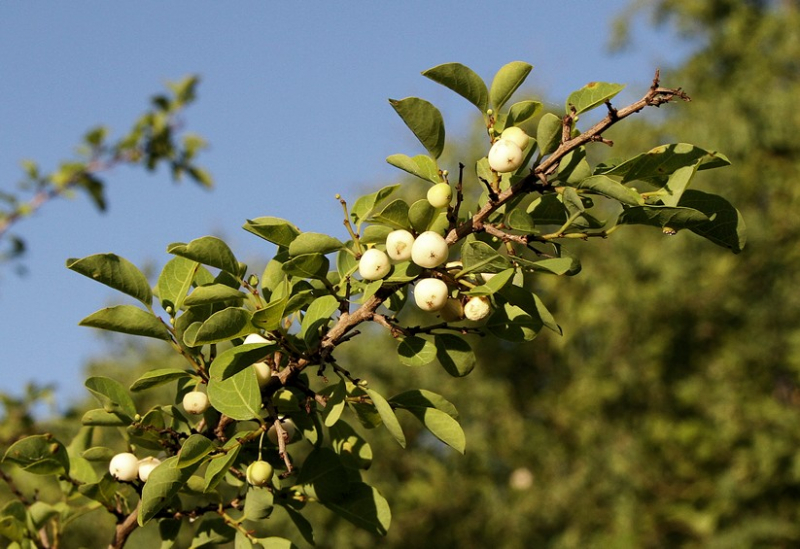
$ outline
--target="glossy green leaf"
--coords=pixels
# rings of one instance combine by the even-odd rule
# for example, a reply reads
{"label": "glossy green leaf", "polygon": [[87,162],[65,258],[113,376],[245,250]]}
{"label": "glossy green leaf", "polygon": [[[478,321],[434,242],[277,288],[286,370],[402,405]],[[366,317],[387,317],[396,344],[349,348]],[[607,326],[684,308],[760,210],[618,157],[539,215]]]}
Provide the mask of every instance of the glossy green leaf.
{"label": "glossy green leaf", "polygon": [[251,321],[253,313],[245,308],[229,307],[215,313],[203,322],[196,332],[185,336],[186,344],[193,347],[213,343],[217,343],[246,335],[254,331]]}
{"label": "glossy green leaf", "polygon": [[272,350],[276,343],[272,342],[266,343],[248,343],[232,347],[217,355],[213,361],[211,367],[221,380],[225,380],[255,363],[263,360]]}
{"label": "glossy green leaf", "polygon": [[288,249],[290,256],[296,256],[306,254],[317,253],[325,255],[341,249],[344,245],[342,242],[335,238],[324,234],[312,232],[304,232],[297,236],[291,243]]}
{"label": "glossy green leaf", "polygon": [[473,70],[459,63],[445,63],[422,72],[422,75],[454,91],[466,99],[480,110],[481,114],[485,114],[488,106],[489,96],[486,84]]}
{"label": "glossy green leaf", "polygon": [[70,258],[66,263],[67,268],[133,297],[142,302],[145,306],[150,307],[152,303],[152,292],[146,277],[133,263],[117,255],[108,253],[92,255],[81,259]]}
{"label": "glossy green leaf", "polygon": [[154,314],[132,305],[119,305],[100,310],[86,317],[80,321],[79,325],[153,338],[169,341],[171,336],[167,328]]}
{"label": "glossy green leaf", "polygon": [[[272,492],[266,488],[250,488],[246,494],[244,510],[244,518],[248,520],[253,520],[255,521],[267,519],[271,514],[274,506],[274,500]],[[286,548],[291,547],[291,542],[283,540],[287,542]],[[274,547],[280,547],[279,544]]]}
{"label": "glossy green leaf", "polygon": [[327,258],[323,254],[315,253],[310,253],[297,256],[292,258],[283,264],[282,268],[284,272],[292,276],[298,276],[304,278],[322,279],[326,277],[330,264]]}
{"label": "glossy green leaf", "polygon": [[404,434],[395,414],[391,406],[382,395],[372,389],[366,389],[366,392],[372,401],[381,418],[384,425],[389,432],[395,439],[401,447],[405,448],[406,442]]}
{"label": "glossy green leaf", "polygon": [[562,120],[557,116],[551,113],[546,113],[540,118],[537,129],[536,140],[542,155],[550,154],[557,149],[561,141],[563,126]]}
{"label": "glossy green leaf", "polygon": [[608,83],[602,82],[591,82],[581,89],[571,93],[567,99],[565,108],[568,114],[573,106],[577,114],[581,114],[598,106],[617,95],[625,86],[621,84]]}
{"label": "glossy green leaf", "polygon": [[283,247],[288,247],[299,234],[301,233],[299,229],[289,222],[283,219],[275,217],[266,216],[256,218],[252,220],[248,220],[242,228],[268,241]]}
{"label": "glossy green leaf", "polygon": [[403,154],[395,154],[387,157],[386,161],[390,164],[415,176],[430,182],[437,183],[441,181],[438,167],[433,159],[427,155],[416,155],[413,158]]}
{"label": "glossy green leaf", "polygon": [[352,483],[345,497],[334,503],[329,502],[325,503],[328,508],[355,525],[373,534],[386,536],[391,523],[391,512],[387,501],[376,489],[364,483]]}
{"label": "glossy green leaf", "polygon": [[213,236],[205,236],[200,238],[193,240],[187,244],[183,243],[176,243],[170,244],[167,248],[167,252],[182,257],[210,266],[215,267],[232,274],[238,276],[240,269],[238,262],[233,253],[225,242],[218,238]]}
{"label": "glossy green leaf", "polygon": [[132,398],[128,392],[122,384],[114,379],[102,376],[91,376],[85,382],[85,386],[96,398],[106,411],[114,413],[120,413],[132,419],[136,414],[136,408]]}
{"label": "glossy green leaf", "polygon": [[187,294],[191,286],[199,266],[198,262],[187,259],[183,257],[177,256],[168,261],[162,270],[156,285],[156,291],[163,308],[171,306],[174,311],[179,311],[182,307]]}
{"label": "glossy green leaf", "polygon": [[225,368],[212,364],[210,371],[210,379],[208,383],[207,393],[211,404],[218,411],[234,419],[244,421],[253,419],[259,416],[261,408],[261,394],[254,369],[248,368],[242,370],[227,379],[221,378]]}
{"label": "glossy green leaf", "polygon": [[584,179],[578,185],[578,189],[584,189],[607,197],[632,206],[642,205],[644,202],[640,194],[635,190],[622,184],[614,179],[605,175],[594,175]]}
{"label": "glossy green leaf", "polygon": [[390,103],[395,110],[433,158],[438,158],[442,153],[445,142],[445,131],[443,118],[439,110],[427,101],[416,97],[409,97],[401,100],[389,99]]}
{"label": "glossy green leaf", "polygon": [[436,348],[432,341],[423,338],[418,336],[409,336],[401,339],[397,347],[397,352],[401,363],[408,366],[422,366],[431,362],[436,358]]}
{"label": "glossy green leaf", "polygon": [[449,375],[456,377],[462,377],[468,375],[474,368],[476,364],[476,358],[470,346],[462,337],[451,334],[437,334],[435,337],[435,344],[437,351],[437,358],[442,366]]}
{"label": "glossy green leaf", "polygon": [[175,497],[180,490],[187,482],[199,464],[183,468],[177,468],[178,457],[174,456],[163,461],[151,472],[142,490],[140,511],[138,517],[138,523],[141,527],[148,522]]}
{"label": "glossy green leaf", "polygon": [[336,453],[328,448],[317,447],[307,456],[298,476],[297,481],[309,495],[318,499],[323,503],[327,503],[342,500],[348,490],[348,481],[345,469]]}
{"label": "glossy green leaf", "polygon": [[747,240],[745,223],[741,213],[726,200],[720,196],[689,189],[682,196],[680,205],[698,210],[708,216],[710,221],[693,226],[690,230],[722,247],[729,249],[734,253],[740,253],[743,249]]}
{"label": "glossy green leaf", "polygon": [[350,214],[352,222],[359,226],[372,212],[375,208],[379,204],[398,189],[401,185],[391,185],[382,188],[375,192],[361,197],[357,199],[350,209]]}
{"label": "glossy green leaf", "polygon": [[533,68],[530,64],[519,61],[514,61],[503,66],[496,74],[492,82],[489,94],[491,106],[497,111],[501,109],[525,80]]}
{"label": "glossy green leaf", "polygon": [[49,434],[28,436],[13,443],[6,451],[3,457],[3,461],[15,464],[22,469],[28,472],[39,475],[53,475],[68,474],[70,470],[70,460],[66,449],[62,443]]}
{"label": "glossy green leaf", "polygon": [[176,467],[183,468],[198,464],[210,453],[214,450],[214,445],[210,439],[200,433],[196,433],[191,435],[184,441],[177,455],[178,459]]}
{"label": "glossy green leaf", "polygon": [[370,221],[386,224],[396,229],[409,229],[409,207],[407,203],[401,199],[397,199],[388,204],[378,213],[373,216]]}

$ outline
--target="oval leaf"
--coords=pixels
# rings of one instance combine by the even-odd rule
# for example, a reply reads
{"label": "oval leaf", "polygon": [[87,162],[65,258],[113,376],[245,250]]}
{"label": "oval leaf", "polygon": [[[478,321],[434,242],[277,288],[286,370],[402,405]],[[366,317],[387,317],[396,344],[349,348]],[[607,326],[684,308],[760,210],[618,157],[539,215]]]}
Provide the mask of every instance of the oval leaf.
{"label": "oval leaf", "polygon": [[344,246],[342,242],[335,238],[324,234],[311,232],[300,233],[292,242],[289,247],[289,252],[290,256],[295,256],[312,253],[317,253],[325,255],[331,253],[340,249]]}
{"label": "oval leaf", "polygon": [[590,110],[600,105],[609,100],[619,93],[625,86],[621,84],[598,82],[591,82],[582,88],[570,94],[566,102],[566,111],[570,112],[571,107],[575,108],[577,114]]}
{"label": "oval leaf", "polygon": [[270,352],[269,348],[276,344],[272,342],[267,343],[252,343],[244,344],[230,348],[224,351],[217,356],[212,363],[211,367],[221,380],[225,380],[255,363],[263,360]]}
{"label": "oval leaf", "polygon": [[414,97],[410,97],[400,100],[389,99],[391,105],[433,158],[438,158],[443,151],[445,140],[445,132],[443,119],[439,110],[426,100]]}
{"label": "oval leaf", "polygon": [[216,367],[212,364],[207,392],[211,405],[220,412],[234,419],[244,421],[253,419],[259,416],[261,407],[261,397],[259,387],[254,369],[250,368],[243,369],[236,374],[226,379],[222,380],[222,368]]}
{"label": "oval leaf", "polygon": [[149,308],[152,303],[152,292],[146,277],[132,262],[114,254],[109,253],[89,256],[82,259],[68,259],[66,263],[67,268],[95,280],[135,298]]}
{"label": "oval leaf", "polygon": [[503,107],[513,94],[524,81],[533,68],[530,64],[520,61],[516,61],[505,65],[497,72],[493,80],[489,94],[492,107],[498,111]]}
{"label": "oval leaf", "polygon": [[438,168],[435,162],[430,156],[424,155],[418,155],[412,158],[403,154],[395,154],[390,156],[386,159],[388,163],[415,176],[430,182],[437,183],[441,181]]}
{"label": "oval leaf", "polygon": [[191,377],[191,372],[177,368],[165,368],[163,369],[158,369],[147,372],[134,382],[131,386],[129,391],[140,391],[171,382],[171,381],[187,377]]}
{"label": "oval leaf", "polygon": [[171,337],[170,332],[160,319],[153,314],[132,305],[119,305],[100,310],[88,316],[79,322],[79,325],[153,338],[170,341]]}
{"label": "oval leaf", "polygon": [[3,461],[8,461],[31,473],[41,475],[53,475],[69,473],[70,463],[67,451],[63,444],[51,435],[47,434],[26,437],[12,444],[4,454]]}
{"label": "oval leaf", "polygon": [[161,509],[165,507],[187,482],[197,467],[197,464],[193,466],[182,468],[177,467],[178,456],[173,456],[165,460],[151,472],[142,490],[140,511],[138,517],[138,522],[141,527],[155,516]]}
{"label": "oval leaf", "polygon": [[435,343],[437,351],[437,358],[442,366],[451,376],[458,377],[462,377],[468,375],[474,368],[476,364],[476,358],[469,344],[462,338],[458,336],[450,334],[439,334],[435,336]]}
{"label": "oval leaf", "polygon": [[162,270],[156,285],[156,290],[163,309],[170,305],[176,311],[181,310],[185,298],[194,280],[195,275],[199,267],[199,263],[179,256],[173,258],[166,264]]}
{"label": "oval leaf", "polygon": [[174,243],[169,245],[167,249],[168,253],[186,258],[207,265],[218,268],[222,270],[237,276],[240,270],[238,262],[233,253],[225,242],[216,237],[210,236],[206,236],[193,240],[189,244],[180,243]]}
{"label": "oval leaf", "polygon": [[422,75],[454,91],[466,99],[480,110],[482,114],[485,114],[488,106],[488,92],[487,87],[481,77],[476,74],[473,70],[459,63],[445,63],[422,72]]}
{"label": "oval leaf", "polygon": [[288,247],[291,243],[300,233],[299,229],[286,220],[274,217],[266,216],[251,220],[247,220],[243,228],[248,231],[268,241],[283,247]]}
{"label": "oval leaf", "polygon": [[391,406],[382,395],[372,389],[366,389],[367,394],[371,399],[381,418],[385,427],[400,445],[401,447],[405,448],[406,442],[404,434],[395,414]]}
{"label": "oval leaf", "polygon": [[432,362],[436,357],[436,348],[433,342],[417,336],[410,336],[402,339],[397,346],[397,352],[401,363],[408,366],[421,366]]}
{"label": "oval leaf", "polygon": [[100,376],[94,376],[88,378],[85,382],[86,388],[95,396],[106,411],[114,413],[121,413],[132,419],[136,414],[136,409],[132,398],[122,384],[111,378]]}
{"label": "oval leaf", "polygon": [[242,308],[229,307],[211,315],[194,333],[187,333],[185,337],[187,345],[194,347],[202,345],[230,340],[253,332],[252,317],[252,312]]}

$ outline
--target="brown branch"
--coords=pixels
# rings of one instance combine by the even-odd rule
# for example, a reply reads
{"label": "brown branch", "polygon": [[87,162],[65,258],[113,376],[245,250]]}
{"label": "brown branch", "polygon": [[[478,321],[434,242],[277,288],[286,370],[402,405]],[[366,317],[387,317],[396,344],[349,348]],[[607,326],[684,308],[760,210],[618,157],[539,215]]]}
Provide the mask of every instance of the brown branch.
{"label": "brown branch", "polygon": [[138,514],[140,510],[141,500],[136,508],[120,523],[118,523],[115,530],[114,538],[108,549],[122,549],[131,533],[138,527]]}

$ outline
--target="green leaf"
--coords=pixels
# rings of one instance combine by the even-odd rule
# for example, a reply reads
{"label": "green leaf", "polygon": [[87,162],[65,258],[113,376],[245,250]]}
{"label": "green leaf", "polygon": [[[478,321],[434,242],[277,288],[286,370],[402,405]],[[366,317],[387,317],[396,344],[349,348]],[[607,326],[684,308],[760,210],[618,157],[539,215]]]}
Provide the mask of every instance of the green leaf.
{"label": "green leaf", "polygon": [[326,405],[321,414],[325,427],[331,427],[337,423],[345,407],[346,388],[344,382],[340,381],[334,385],[326,388],[328,391],[320,391],[320,393],[328,397]]}
{"label": "green leaf", "polygon": [[213,314],[205,320],[194,334],[185,334],[186,344],[193,347],[230,340],[234,338],[246,335],[254,331],[251,321],[253,313],[248,310],[235,307],[229,307]]}
{"label": "green leaf", "polygon": [[373,389],[366,389],[366,392],[371,399],[381,418],[385,427],[400,445],[401,447],[405,448],[406,442],[404,434],[395,414],[390,405],[383,396]]}
{"label": "green leaf", "polygon": [[635,206],[642,205],[644,202],[640,194],[634,190],[605,175],[594,175],[581,181],[578,185],[578,189],[584,189],[607,197],[628,205]]}
{"label": "green leaf", "polygon": [[350,211],[351,220],[358,226],[370,215],[374,208],[400,187],[400,185],[392,185],[384,187],[373,193],[358,198],[351,208]]}
{"label": "green leaf", "polygon": [[300,230],[288,221],[279,218],[266,216],[267,217],[259,217],[252,220],[248,220],[243,227],[246,231],[250,232],[268,241],[283,247],[288,247],[299,234],[301,234]]}
{"label": "green leaf", "polygon": [[266,538],[261,538],[257,540],[262,549],[296,549],[296,545],[293,544],[290,540],[283,538],[272,536]]}
{"label": "green leaf", "polygon": [[326,278],[330,264],[327,258],[323,254],[315,253],[310,253],[296,256],[284,263],[282,267],[283,271],[292,276],[297,276],[305,278],[323,279]]}
{"label": "green leaf", "polygon": [[213,364],[209,370],[210,376],[207,392],[211,405],[220,412],[234,419],[242,421],[250,420],[258,417],[261,409],[261,395],[254,368],[246,368],[226,379],[221,378],[225,367]]}
{"label": "green leaf", "polygon": [[312,450],[305,460],[297,478],[297,483],[301,485],[308,494],[319,499],[323,504],[343,499],[348,490],[348,482],[347,473],[338,456],[334,451],[327,448],[317,447]]}
{"label": "green leaf", "polygon": [[268,343],[249,343],[240,345],[227,349],[218,355],[213,361],[211,366],[218,375],[221,380],[225,380],[255,363],[263,360],[271,351],[271,349],[276,343],[270,342]]}
{"label": "green leaf", "polygon": [[206,236],[193,240],[189,244],[177,243],[170,244],[167,248],[168,253],[186,258],[207,265],[218,268],[234,275],[238,276],[240,269],[238,262],[233,253],[225,242],[216,237],[210,236]]}
{"label": "green leaf", "polygon": [[212,491],[224,477],[237,458],[241,447],[240,443],[236,438],[231,439],[223,446],[225,453],[221,455],[213,457],[208,464],[204,474],[205,481],[204,492],[208,493]]}
{"label": "green leaf", "polygon": [[389,275],[384,280],[389,283],[402,283],[409,282],[418,278],[423,269],[410,261],[403,261],[405,262],[396,263],[392,268]]}
{"label": "green leaf", "polygon": [[88,378],[85,382],[86,387],[97,399],[106,411],[114,413],[120,413],[132,419],[136,414],[136,408],[132,398],[122,384],[111,378],[100,376],[94,376]]}
{"label": "green leaf", "polygon": [[440,395],[424,389],[414,389],[402,393],[395,396],[390,399],[390,403],[394,404],[397,407],[405,409],[418,408],[434,408],[445,413],[454,419],[458,420],[458,414],[457,410],[453,404]]}
{"label": "green leaf", "polygon": [[499,254],[496,250],[486,243],[475,240],[467,241],[462,245],[461,255],[464,268],[461,272],[464,274],[472,272],[499,272],[509,268],[511,266],[509,260],[505,257]]}
{"label": "green leaf", "polygon": [[197,287],[193,292],[186,297],[184,302],[186,306],[204,305],[234,300],[240,302],[245,298],[245,294],[225,284],[217,283]]}
{"label": "green leaf", "polygon": [[542,103],[537,101],[527,100],[513,104],[510,108],[504,124],[505,128],[517,126],[534,117],[542,107]]}
{"label": "green leaf", "polygon": [[538,198],[529,205],[527,211],[536,225],[561,225],[567,221],[567,212],[565,207],[556,194],[549,194]]}
{"label": "green leaf", "polygon": [[583,113],[596,107],[611,99],[621,91],[625,86],[621,84],[608,83],[602,82],[591,82],[581,89],[571,93],[567,99],[565,109],[569,114],[571,106],[575,108],[577,114]]}
{"label": "green leaf", "polygon": [[409,229],[409,206],[405,201],[398,199],[388,204],[378,213],[373,216],[369,221],[386,224],[396,229]]}
{"label": "green leaf", "polygon": [[476,358],[469,344],[461,337],[451,334],[437,334],[435,337],[435,344],[437,351],[437,358],[447,373],[455,377],[462,377],[468,375],[474,368],[476,364]]}
{"label": "green leaf", "polygon": [[[257,521],[266,519],[271,515],[274,505],[274,500],[272,492],[266,488],[252,488],[247,491],[244,509],[244,519],[251,520]],[[282,540],[287,542],[286,547],[290,547],[292,543],[287,540]],[[279,545],[274,546],[279,548]]]}
{"label": "green leaf", "polygon": [[360,528],[377,535],[386,536],[391,523],[391,512],[388,503],[376,489],[364,483],[352,483],[345,497],[335,503],[324,503],[328,508]]}
{"label": "green leaf", "polygon": [[503,66],[496,74],[492,82],[489,94],[491,106],[497,111],[501,109],[519,87],[525,80],[533,68],[530,64],[519,61],[514,61]]}
{"label": "green leaf", "polygon": [[[365,227],[359,240],[361,244],[365,245],[372,244],[384,244],[389,233],[392,232],[393,228],[383,225],[376,224]],[[357,270],[358,262],[352,254],[342,250],[339,255],[340,260],[337,260],[337,265],[340,275],[344,273],[351,273],[355,271],[354,266]]]}
{"label": "green leaf", "polygon": [[305,254],[317,253],[325,255],[341,249],[344,245],[342,242],[335,238],[324,234],[312,232],[305,232],[297,236],[291,243],[288,249],[290,256],[297,256]]}
{"label": "green leaf", "polygon": [[397,352],[401,363],[408,366],[421,366],[432,362],[436,357],[436,348],[433,342],[417,336],[409,336],[401,339],[397,347]]}
{"label": "green leaf", "polygon": [[333,315],[339,309],[339,302],[333,295],[327,295],[315,299],[309,306],[303,318],[299,334],[310,348],[319,341],[320,336],[319,329],[327,325]]}
{"label": "green leaf", "polygon": [[300,513],[290,506],[290,504],[285,504],[280,498],[276,503],[277,505],[276,510],[281,510],[285,512],[290,520],[298,530],[304,539],[309,545],[314,546],[315,544],[313,529],[308,520]]}
{"label": "green leaf", "polygon": [[528,270],[543,272],[559,275],[563,275],[570,272],[573,267],[573,258],[551,258],[533,261],[520,257],[515,258],[517,262]]}
{"label": "green leaf", "polygon": [[625,208],[616,222],[621,225],[628,224],[636,224],[647,225],[676,231],[685,228],[692,228],[710,221],[709,217],[702,212],[692,208],[685,207],[651,206],[642,206]]}
{"label": "green leaf", "polygon": [[743,218],[739,211],[726,200],[719,196],[694,190],[687,190],[683,195],[680,202],[681,206],[690,207],[703,213],[709,217],[710,221],[693,226],[690,230],[722,247],[726,248],[737,254],[742,251],[746,243],[746,226]]}
{"label": "green leaf", "polygon": [[429,229],[430,226],[437,214],[437,210],[431,206],[429,201],[426,199],[420,199],[422,200],[415,201],[408,210],[408,219],[412,227],[417,233],[421,233]]}
{"label": "green leaf", "polygon": [[470,68],[458,63],[445,63],[422,72],[422,75],[456,92],[478,108],[481,114],[485,114],[488,106],[488,91],[486,85],[482,79]]}
{"label": "green leaf", "polygon": [[185,468],[194,465],[199,465],[202,460],[210,453],[214,450],[214,444],[206,436],[196,433],[191,435],[184,441],[177,455],[178,459],[176,466],[178,468]]}
{"label": "green leaf", "polygon": [[146,277],[133,263],[117,255],[108,253],[92,255],[81,259],[70,258],[66,263],[67,268],[133,297],[142,302],[145,306],[150,307],[152,303],[152,292]]}
{"label": "green leaf", "polygon": [[179,311],[182,307],[187,294],[194,280],[195,275],[200,265],[198,262],[194,261],[179,256],[171,259],[163,268],[156,285],[156,291],[162,306],[165,310],[170,305],[175,311]]}
{"label": "green leaf", "polygon": [[462,428],[458,422],[446,413],[434,408],[415,408],[407,408],[435,437],[462,454],[465,454],[466,438]]}
{"label": "green leaf", "polygon": [[128,417],[124,417],[116,413],[112,413],[102,409],[93,409],[84,413],[81,420],[82,425],[87,426],[123,426],[129,424],[132,418]]}
{"label": "green leaf", "polygon": [[263,308],[255,311],[251,321],[253,325],[266,331],[270,331],[277,330],[280,326],[286,306],[288,302],[288,298],[284,296],[268,304]]}
{"label": "green leaf", "polygon": [[67,451],[62,443],[49,434],[29,436],[17,441],[8,448],[3,457],[3,461],[12,463],[28,472],[39,475],[55,475],[68,474],[70,469],[70,463]]}
{"label": "green leaf", "polygon": [[445,140],[445,132],[443,119],[439,110],[426,100],[414,97],[410,97],[400,100],[389,99],[391,105],[433,158],[438,158],[443,151]]}
{"label": "green leaf", "polygon": [[334,450],[339,456],[343,464],[347,467],[364,470],[369,469],[372,463],[373,455],[371,447],[367,441],[362,437],[345,421],[340,421],[330,427],[329,431],[332,446]]}
{"label": "green leaf", "polygon": [[390,164],[415,176],[430,182],[437,183],[441,181],[441,177],[435,161],[429,155],[417,155],[412,158],[403,154],[395,154],[390,156],[385,160]]}
{"label": "green leaf", "polygon": [[534,339],[543,325],[540,319],[532,317],[519,307],[507,303],[496,309],[486,324],[486,329],[492,334],[501,339],[513,342],[529,341]]}
{"label": "green leaf", "polygon": [[509,285],[500,290],[500,295],[511,304],[520,308],[535,320],[539,320],[542,324],[560,335],[562,334],[561,328],[556,322],[554,318],[539,297],[535,294],[518,286],[513,285]]}
{"label": "green leaf", "polygon": [[651,180],[665,177],[684,167],[698,165],[697,169],[706,169],[726,166],[730,164],[727,158],[719,153],[705,150],[690,144],[682,143],[661,145],[634,157],[620,164],[605,172],[605,175],[622,176],[622,183],[637,180]]}
{"label": "green leaf", "polygon": [[183,468],[177,468],[178,457],[174,456],[163,461],[151,472],[142,490],[140,511],[138,517],[138,523],[141,527],[148,522],[177,495],[180,490],[187,482],[199,464]]}
{"label": "green leaf", "polygon": [[557,149],[561,141],[563,124],[561,119],[557,116],[551,113],[546,113],[540,118],[537,129],[536,140],[542,155],[550,154]]}
{"label": "green leaf", "polygon": [[473,296],[489,296],[501,290],[513,277],[515,273],[515,269],[511,268],[496,274],[483,284],[475,287],[466,293],[466,295]]}

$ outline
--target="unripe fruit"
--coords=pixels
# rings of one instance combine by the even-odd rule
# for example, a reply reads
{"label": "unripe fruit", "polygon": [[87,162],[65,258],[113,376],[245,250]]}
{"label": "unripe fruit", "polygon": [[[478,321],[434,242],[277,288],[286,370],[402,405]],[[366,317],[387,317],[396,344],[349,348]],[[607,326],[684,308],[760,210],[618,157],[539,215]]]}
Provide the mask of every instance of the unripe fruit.
{"label": "unripe fruit", "polygon": [[264,387],[270,380],[272,376],[272,372],[268,364],[264,362],[257,362],[252,365],[255,371],[257,380],[259,387]]}
{"label": "unripe fruit", "polygon": [[138,477],[142,482],[146,482],[152,470],[156,468],[161,462],[160,460],[154,457],[146,457],[139,461],[138,466]]}
{"label": "unripe fruit", "polygon": [[425,311],[438,311],[445,307],[448,297],[448,289],[445,282],[436,278],[427,278],[418,280],[414,288],[414,294],[415,302],[419,308]]}
{"label": "unripe fruit", "polygon": [[501,138],[494,142],[490,150],[488,156],[488,161],[490,168],[499,173],[506,173],[515,171],[522,165],[523,159],[523,153],[521,148],[515,143],[509,140]]}
{"label": "unripe fruit", "polygon": [[442,208],[450,204],[452,197],[452,189],[448,183],[443,182],[434,185],[427,191],[427,199],[431,206],[435,208]]}
{"label": "unripe fruit", "polygon": [[[286,444],[291,443],[294,438],[297,429],[295,423],[290,419],[286,419],[281,422],[283,430],[286,432],[287,436]],[[278,434],[277,429],[274,424],[267,430],[267,435],[269,439],[273,444],[278,445]]]}
{"label": "unripe fruit", "polygon": [[247,335],[244,340],[244,344],[267,343],[270,341],[258,333],[253,333]]}
{"label": "unripe fruit", "polygon": [[133,453],[119,453],[112,458],[109,464],[109,471],[112,477],[121,481],[132,481],[137,478],[139,467],[139,460]]}
{"label": "unripe fruit", "polygon": [[440,318],[445,322],[456,322],[462,320],[464,317],[464,309],[460,300],[456,298],[448,298],[444,307],[439,312]]}
{"label": "unripe fruit", "polygon": [[506,139],[516,144],[523,152],[527,147],[530,141],[530,138],[526,132],[520,128],[511,126],[505,129],[501,134],[501,139]]}
{"label": "unripe fruit", "polygon": [[446,240],[438,233],[431,231],[425,231],[417,237],[412,246],[411,257],[412,261],[419,266],[425,268],[434,268],[444,263],[448,257],[449,249]]}
{"label": "unripe fruit", "polygon": [[381,279],[387,275],[391,268],[391,264],[389,258],[385,252],[375,248],[372,248],[365,251],[360,260],[359,265],[359,273],[362,279],[370,281]]}
{"label": "unripe fruit", "polygon": [[464,305],[464,314],[467,319],[473,321],[477,321],[482,320],[490,314],[491,310],[491,305],[488,298],[481,296],[474,296]]}
{"label": "unripe fruit", "polygon": [[274,470],[271,464],[262,460],[253,462],[249,465],[246,471],[246,478],[249,484],[256,486],[262,486],[270,482],[273,476]]}
{"label": "unripe fruit", "polygon": [[183,398],[183,406],[187,413],[198,415],[201,414],[207,410],[209,406],[209,400],[207,395],[200,391],[192,391],[185,394]]}
{"label": "unripe fruit", "polygon": [[411,252],[413,244],[415,240],[413,234],[406,230],[401,229],[390,232],[387,236],[386,243],[386,253],[393,262],[401,262],[411,259]]}

